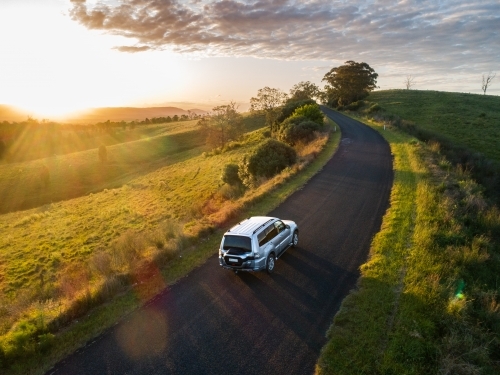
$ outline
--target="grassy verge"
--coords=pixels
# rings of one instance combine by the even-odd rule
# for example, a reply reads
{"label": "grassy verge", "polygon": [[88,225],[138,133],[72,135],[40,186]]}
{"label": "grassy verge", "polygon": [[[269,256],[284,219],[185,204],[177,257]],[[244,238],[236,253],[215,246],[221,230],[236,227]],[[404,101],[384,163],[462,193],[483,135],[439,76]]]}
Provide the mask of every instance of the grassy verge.
{"label": "grassy verge", "polygon": [[[47,299],[43,304],[27,297],[25,306],[17,299],[19,308],[26,308],[21,318],[3,339],[3,352],[15,358],[17,347],[22,361],[17,361],[3,373],[10,374],[42,374],[54,363],[109,327],[121,317],[139,306],[167,286],[175,282],[216,252],[222,231],[242,218],[256,213],[263,214],[275,207],[319,170],[334,153],[340,138],[340,133],[332,133],[330,137],[323,136],[299,150],[299,163],[242,195],[218,184],[222,166],[229,162],[235,162],[250,148],[262,140],[264,131],[257,131],[249,134],[241,145],[220,154],[194,156],[137,179],[121,188],[51,205],[41,212],[36,211],[10,214],[1,216],[9,229],[9,242],[16,239],[25,245],[27,236],[33,242],[31,251],[24,250],[11,255],[4,251],[12,242],[0,244],[2,260],[11,268],[3,271],[13,292],[20,286],[16,282],[32,284],[35,291],[51,292],[50,285],[57,290],[59,296],[62,290],[65,298],[52,306],[53,299]],[[65,312],[65,322],[60,323],[64,329],[53,335],[47,327],[61,311]],[[56,258],[37,252],[41,245],[36,242],[41,240],[47,251],[58,245]],[[49,264],[49,274],[42,273],[42,268],[25,262]],[[30,337],[30,332],[37,329],[42,333],[35,342]],[[85,238],[70,234],[77,232],[72,225],[77,225]],[[40,229],[50,227],[50,232],[40,238]],[[86,278],[89,286],[79,286],[77,281]],[[177,222],[185,223],[180,233]],[[66,217],[71,213],[75,216],[70,220]],[[59,235],[65,242],[58,244]],[[38,270],[35,274],[29,273],[30,269]],[[10,296],[3,294],[4,301]],[[76,241],[73,245],[66,242]]]}
{"label": "grassy verge", "polygon": [[370,260],[361,268],[361,275],[356,290],[345,299],[328,333],[328,344],[323,348],[316,370],[317,374],[426,374],[430,373],[451,374],[496,374],[500,369],[499,352],[500,314],[498,279],[500,268],[500,250],[499,245],[500,216],[497,208],[490,206],[484,198],[480,187],[461,169],[454,170],[433,144],[423,144],[392,127],[382,130],[381,125],[373,122],[369,124],[378,129],[388,141],[395,156],[395,179],[391,197],[391,205],[383,220],[382,228],[372,243]]}

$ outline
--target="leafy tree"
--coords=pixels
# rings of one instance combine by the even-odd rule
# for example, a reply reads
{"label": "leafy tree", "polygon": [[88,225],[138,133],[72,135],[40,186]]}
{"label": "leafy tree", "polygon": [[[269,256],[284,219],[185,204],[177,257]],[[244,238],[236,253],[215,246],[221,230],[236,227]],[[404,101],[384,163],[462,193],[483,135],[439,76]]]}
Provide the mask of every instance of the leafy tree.
{"label": "leafy tree", "polygon": [[345,65],[333,68],[324,76],[323,81],[326,81],[328,84],[325,88],[327,92],[328,103],[334,107],[347,105],[355,101],[365,98],[369,92],[376,88],[376,84],[378,75],[366,62],[359,63],[352,61],[346,61]]}
{"label": "leafy tree", "polygon": [[262,89],[258,90],[257,97],[252,97],[250,100],[250,112],[261,111],[266,114],[266,124],[273,130],[272,128],[275,122],[279,112],[279,108],[284,104],[287,98],[287,94],[280,90],[281,89],[271,88],[266,86]]}
{"label": "leafy tree", "polygon": [[324,117],[319,105],[315,104],[306,104],[296,109],[292,115],[292,117],[299,116],[303,116],[310,120],[315,122],[320,125],[323,125],[324,119]]}
{"label": "leafy tree", "polygon": [[313,100],[319,96],[320,90],[318,86],[313,83],[309,81],[303,81],[294,85],[290,91],[290,96],[287,102],[293,102],[298,101],[309,100],[307,99]]}
{"label": "leafy tree", "polygon": [[239,176],[245,185],[250,186],[254,183],[257,177],[262,177],[269,178],[280,172],[287,167],[294,164],[296,162],[297,156],[296,151],[288,145],[274,139],[268,139],[257,147],[251,155],[245,156],[239,166]]}
{"label": "leafy tree", "polygon": [[209,146],[214,147],[224,147],[227,142],[238,139],[244,132],[244,129],[242,117],[236,110],[236,106],[234,102],[229,103],[231,104],[213,107],[211,115],[205,117],[198,121],[198,124],[206,136],[206,141]]}

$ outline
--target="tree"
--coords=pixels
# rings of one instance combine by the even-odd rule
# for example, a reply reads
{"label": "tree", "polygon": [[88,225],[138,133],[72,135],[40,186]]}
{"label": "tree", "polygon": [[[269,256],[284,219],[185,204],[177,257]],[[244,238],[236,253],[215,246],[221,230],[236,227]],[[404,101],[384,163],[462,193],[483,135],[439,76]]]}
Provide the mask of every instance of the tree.
{"label": "tree", "polygon": [[258,90],[257,97],[252,97],[250,100],[250,112],[261,111],[266,113],[266,123],[271,129],[271,133],[273,130],[272,128],[275,123],[279,108],[284,104],[287,98],[287,94],[280,90],[281,89],[271,88],[266,86],[262,89]]}
{"label": "tree", "polygon": [[237,111],[235,102],[229,103],[231,104],[214,107],[211,114],[200,119],[197,123],[205,134],[207,144],[212,147],[219,147],[223,148],[227,142],[238,138],[244,133],[242,117]]}
{"label": "tree", "polygon": [[107,150],[105,145],[100,145],[98,149],[98,156],[101,163],[105,163],[107,160]]}
{"label": "tree", "polygon": [[492,74],[491,70],[486,77],[483,73],[482,80],[482,85],[483,95],[485,95],[488,87],[490,86],[492,80],[495,78],[496,74],[494,71]]}
{"label": "tree", "polygon": [[407,91],[408,90],[413,86],[415,85],[414,78],[412,75],[407,75],[404,81]]}
{"label": "tree", "polygon": [[324,76],[323,80],[329,84],[325,87],[328,95],[328,103],[333,106],[344,106],[364,98],[374,89],[377,88],[376,84],[378,75],[366,62],[359,63],[352,61],[346,61],[344,65],[333,68]]}
{"label": "tree", "polygon": [[318,98],[320,91],[319,87],[313,83],[309,81],[303,81],[294,85],[290,91],[290,96],[288,102],[305,100]]}
{"label": "tree", "polygon": [[0,141],[0,161],[3,157],[7,147],[6,146],[3,140],[1,138]]}

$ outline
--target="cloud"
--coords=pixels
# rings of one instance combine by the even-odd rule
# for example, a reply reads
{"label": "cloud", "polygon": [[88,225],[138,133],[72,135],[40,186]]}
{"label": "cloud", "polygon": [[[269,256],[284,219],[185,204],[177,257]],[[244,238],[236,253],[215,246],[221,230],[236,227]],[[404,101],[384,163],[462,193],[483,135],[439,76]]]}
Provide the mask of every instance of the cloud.
{"label": "cloud", "polygon": [[136,53],[145,51],[153,49],[152,48],[146,45],[144,46],[138,46],[140,47],[134,46],[119,46],[113,48],[121,52]]}
{"label": "cloud", "polygon": [[136,47],[116,47],[122,52],[137,52],[153,49],[169,49],[181,52],[193,52],[221,56],[249,56],[290,60],[361,60],[373,65],[390,64],[396,71],[408,69],[409,64],[415,69],[438,74],[451,70],[462,71],[477,69],[485,71],[497,69],[496,65],[500,60],[500,3],[496,0],[486,0],[479,2],[467,2],[424,0],[403,0],[398,2],[383,0],[360,1],[280,0],[124,0],[117,4],[100,2],[92,6],[84,0],[72,0],[71,18],[89,29],[102,30],[131,39]]}

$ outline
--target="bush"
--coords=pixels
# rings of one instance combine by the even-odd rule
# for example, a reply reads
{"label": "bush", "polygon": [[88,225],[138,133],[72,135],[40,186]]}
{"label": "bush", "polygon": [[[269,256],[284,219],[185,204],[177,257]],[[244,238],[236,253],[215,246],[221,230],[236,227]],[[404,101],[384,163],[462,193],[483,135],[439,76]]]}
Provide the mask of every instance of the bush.
{"label": "bush", "polygon": [[359,100],[351,103],[345,106],[345,109],[353,111],[355,111],[357,110],[364,105],[364,101],[363,100]]}
{"label": "bush", "polygon": [[380,111],[382,109],[380,105],[377,103],[372,104],[370,107],[369,107],[367,111],[368,113],[372,113]]}
{"label": "bush", "polygon": [[314,139],[314,132],[315,132],[321,129],[317,122],[306,120],[295,125],[292,121],[287,122],[284,126],[280,128],[280,131],[278,135],[278,139],[288,144],[293,146],[300,142],[307,143]]}
{"label": "bush", "polygon": [[276,123],[278,123],[278,124],[282,122],[293,114],[297,108],[299,108],[305,105],[312,104],[316,104],[315,100],[309,99],[306,100],[296,101],[287,103],[281,110],[281,111],[276,119]]}
{"label": "bush", "polygon": [[292,116],[294,117],[289,117],[279,124],[278,123],[275,127],[275,131],[278,135],[282,130],[282,128],[284,128],[288,127],[292,125],[297,125],[308,120],[308,118],[304,116]]}
{"label": "bush", "polygon": [[239,178],[247,185],[252,185],[256,178],[261,177],[269,178],[280,172],[287,167],[295,163],[297,158],[296,152],[292,147],[274,139],[268,139],[259,145],[252,154],[245,156],[239,167]]}
{"label": "bush", "polygon": [[231,164],[226,164],[223,170],[221,178],[222,181],[230,185],[238,185],[242,183],[242,182],[238,174],[238,172],[239,168],[237,164],[229,163]]}
{"label": "bush", "polygon": [[321,111],[320,107],[316,104],[307,104],[298,108],[293,112],[292,117],[301,116],[303,116],[310,120],[315,122],[319,125],[323,125],[324,119],[323,113]]}

